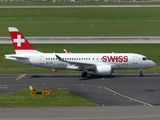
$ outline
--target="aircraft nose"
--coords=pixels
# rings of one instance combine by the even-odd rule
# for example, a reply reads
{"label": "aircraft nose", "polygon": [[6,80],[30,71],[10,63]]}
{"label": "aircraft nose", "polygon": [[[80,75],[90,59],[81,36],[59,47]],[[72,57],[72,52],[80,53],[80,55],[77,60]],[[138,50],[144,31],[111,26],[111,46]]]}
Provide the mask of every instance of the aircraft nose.
{"label": "aircraft nose", "polygon": [[150,65],[151,67],[155,67],[156,65],[156,63],[152,61],[150,61]]}

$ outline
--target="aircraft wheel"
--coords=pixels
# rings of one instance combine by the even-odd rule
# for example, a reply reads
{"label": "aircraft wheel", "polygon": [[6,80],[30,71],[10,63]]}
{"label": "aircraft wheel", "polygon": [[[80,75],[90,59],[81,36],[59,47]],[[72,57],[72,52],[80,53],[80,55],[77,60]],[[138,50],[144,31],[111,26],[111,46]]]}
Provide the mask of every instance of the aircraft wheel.
{"label": "aircraft wheel", "polygon": [[85,78],[87,76],[87,72],[83,72],[81,76],[83,78]]}
{"label": "aircraft wheel", "polygon": [[143,77],[143,74],[140,74],[140,77]]}

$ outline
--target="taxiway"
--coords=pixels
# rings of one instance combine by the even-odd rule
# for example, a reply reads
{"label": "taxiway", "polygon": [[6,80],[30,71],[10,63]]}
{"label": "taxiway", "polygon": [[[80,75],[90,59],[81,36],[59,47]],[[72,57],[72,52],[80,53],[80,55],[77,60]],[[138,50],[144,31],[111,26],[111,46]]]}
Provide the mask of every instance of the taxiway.
{"label": "taxiway", "polygon": [[89,119],[96,120],[114,120],[112,119],[121,120],[127,119],[134,120],[151,120],[149,119],[156,120],[160,119],[159,111],[160,113],[160,73],[144,73],[144,77],[139,77],[138,73],[129,73],[125,74],[117,73],[112,75],[114,76],[104,78],[92,75],[87,77],[86,79],[82,79],[79,74],[29,74],[25,75],[11,74],[0,74],[0,93],[2,94],[15,92],[17,90],[21,88],[28,88],[30,84],[35,88],[46,88],[61,89],[65,89],[69,91],[74,94],[94,102],[99,104],[101,107],[54,107],[22,108],[8,108],[0,107],[0,119],[3,120],[91,120]]}
{"label": "taxiway", "polygon": [[21,88],[27,88],[31,85],[35,88],[45,88],[62,89],[66,89],[72,93],[76,95],[89,100],[93,102],[97,103],[101,106],[141,106],[145,105],[150,106],[159,106],[160,104],[160,96],[159,98],[160,92],[160,75],[155,73],[151,73],[151,74],[148,73],[144,74],[144,77],[139,77],[138,73],[122,74],[118,73],[116,74],[115,74],[111,77],[107,77],[103,79],[102,80],[102,75],[101,77],[93,76],[94,75],[89,76],[85,79],[82,79],[79,74],[42,74],[44,75],[38,74],[28,74],[22,77],[18,75],[14,74],[8,75],[1,75],[0,78],[0,93],[11,93]]}

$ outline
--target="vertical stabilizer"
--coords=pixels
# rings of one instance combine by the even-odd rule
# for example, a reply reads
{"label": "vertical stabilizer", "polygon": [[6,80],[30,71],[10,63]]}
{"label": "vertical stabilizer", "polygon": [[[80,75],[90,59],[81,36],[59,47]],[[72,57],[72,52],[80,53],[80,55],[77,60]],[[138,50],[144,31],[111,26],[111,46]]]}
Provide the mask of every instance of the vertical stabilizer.
{"label": "vertical stabilizer", "polygon": [[17,28],[13,27],[9,27],[8,30],[9,28],[10,35],[12,40],[12,44],[13,43],[16,54],[29,53],[36,53],[34,52],[38,53],[36,52],[41,53],[39,52],[33,48],[33,47],[27,40],[20,32]]}

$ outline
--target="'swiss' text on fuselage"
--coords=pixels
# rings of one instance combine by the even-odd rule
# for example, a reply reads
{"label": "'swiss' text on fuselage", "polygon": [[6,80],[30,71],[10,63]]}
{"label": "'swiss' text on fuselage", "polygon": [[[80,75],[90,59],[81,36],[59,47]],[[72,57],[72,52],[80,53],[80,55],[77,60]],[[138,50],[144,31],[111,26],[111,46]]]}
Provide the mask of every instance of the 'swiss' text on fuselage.
{"label": "'swiss' text on fuselage", "polygon": [[128,62],[128,56],[102,56],[102,62]]}

